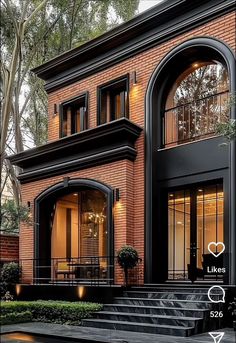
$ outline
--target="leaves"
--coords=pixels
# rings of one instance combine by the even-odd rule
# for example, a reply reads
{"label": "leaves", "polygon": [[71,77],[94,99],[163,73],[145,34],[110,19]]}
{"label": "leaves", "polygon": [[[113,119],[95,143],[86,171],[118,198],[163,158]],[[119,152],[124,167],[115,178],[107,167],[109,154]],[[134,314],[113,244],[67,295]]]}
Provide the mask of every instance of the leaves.
{"label": "leaves", "polygon": [[19,233],[19,228],[20,222],[24,222],[29,223],[31,221],[29,208],[27,206],[21,205],[17,206],[14,200],[7,200],[6,202],[1,205],[1,216],[0,220],[1,224],[1,230],[5,233],[12,233],[16,234]]}
{"label": "leaves", "polygon": [[123,246],[117,253],[117,259],[118,263],[122,268],[127,269],[131,269],[135,267],[138,263],[139,259],[138,253],[132,246],[126,245],[127,246]]}
{"label": "leaves", "polygon": [[228,101],[226,105],[225,113],[222,114],[223,118],[224,116],[224,121],[220,122],[222,123],[217,123],[216,128],[216,133],[223,136],[229,142],[230,142],[236,139],[236,119],[232,119],[228,118],[227,113],[229,113],[230,108],[231,108],[234,106],[236,106],[236,95],[231,94]]}
{"label": "leaves", "polygon": [[[9,154],[18,153],[26,149],[46,143],[47,135],[47,122],[48,118],[47,107],[47,98],[42,80],[37,79],[29,70],[66,51],[82,44],[94,38],[122,22],[131,18],[137,11],[139,0],[25,0],[19,1],[1,0],[2,5],[1,12],[1,41],[2,45],[1,80],[1,102],[2,106],[1,127],[1,174],[3,167],[3,160]],[[11,179],[14,183],[14,194],[16,202],[20,202],[19,186],[15,186],[17,180],[16,176],[20,171],[16,168],[8,165],[7,174],[11,168]]]}

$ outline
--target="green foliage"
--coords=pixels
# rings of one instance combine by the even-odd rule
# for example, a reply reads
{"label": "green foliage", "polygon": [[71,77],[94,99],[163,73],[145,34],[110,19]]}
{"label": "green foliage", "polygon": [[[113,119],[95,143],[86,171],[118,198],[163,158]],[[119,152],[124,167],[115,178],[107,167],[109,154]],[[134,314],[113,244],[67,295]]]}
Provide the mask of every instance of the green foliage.
{"label": "green foliage", "polygon": [[7,200],[6,202],[1,205],[1,216],[0,220],[1,224],[1,231],[8,233],[12,233],[17,234],[19,233],[19,228],[20,222],[25,222],[29,223],[30,221],[30,212],[28,207],[23,205],[18,206],[14,200]]}
{"label": "green foliage", "polygon": [[13,312],[3,315],[1,313],[0,318],[0,324],[2,325],[15,324],[24,322],[28,322],[32,321],[32,315],[30,311],[23,311],[25,312],[16,313],[18,312]]}
{"label": "green foliage", "polygon": [[54,301],[44,301],[41,300],[37,301],[24,301],[2,302],[1,305],[1,311],[2,315],[6,315],[12,313],[23,313],[28,310],[32,315],[34,321],[44,322],[48,322],[64,324],[79,325],[82,319],[91,317],[91,314],[102,309],[102,305],[94,303],[76,302]]}
{"label": "green foliage", "polygon": [[117,259],[118,263],[121,267],[125,269],[125,268],[130,269],[134,268],[137,264],[139,260],[138,253],[132,246],[126,245],[127,246],[123,246],[117,253]]}
{"label": "green foliage", "polygon": [[225,122],[219,123],[216,126],[216,132],[221,135],[225,137],[228,141],[232,141],[236,139],[236,120],[234,119],[229,119],[229,120]]}
{"label": "green foliage", "polygon": [[229,110],[235,106],[236,106],[236,95],[231,94],[228,101],[227,102],[225,111],[226,112],[221,115],[224,119],[221,123],[217,123],[216,126],[216,133],[223,136],[228,142],[230,142],[236,139],[236,119],[229,119]]}
{"label": "green foliage", "polygon": [[6,301],[13,301],[14,298],[12,294],[11,296],[11,293],[8,291],[7,290],[1,300]]}
{"label": "green foliage", "polygon": [[228,307],[228,311],[229,311],[234,321],[235,319],[236,321],[236,298],[234,298],[234,301],[230,302]]}
{"label": "green foliage", "polygon": [[2,268],[1,271],[1,281],[7,285],[15,285],[15,284],[19,283],[20,278],[21,274],[21,269],[18,263],[12,262],[8,263],[5,263]]}
{"label": "green foliage", "polygon": [[124,269],[125,278],[125,282],[126,288],[128,285],[128,271],[129,269],[133,269],[138,263],[138,262],[140,259],[138,255],[138,253],[132,246],[126,245],[127,246],[123,246],[117,253],[117,260],[119,265]]}

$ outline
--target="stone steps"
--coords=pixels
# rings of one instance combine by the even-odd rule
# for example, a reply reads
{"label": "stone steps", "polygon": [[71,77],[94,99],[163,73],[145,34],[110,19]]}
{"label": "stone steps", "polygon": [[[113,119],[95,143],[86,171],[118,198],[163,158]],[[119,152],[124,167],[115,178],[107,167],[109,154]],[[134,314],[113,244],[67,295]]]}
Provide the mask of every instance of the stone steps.
{"label": "stone steps", "polygon": [[114,299],[114,303],[123,304],[134,304],[138,306],[143,305],[159,306],[162,305],[170,307],[184,307],[197,309],[211,307],[214,305],[209,301],[201,300],[196,300],[176,299],[167,299],[149,298],[147,297],[143,298],[119,297],[115,297]]}
{"label": "stone steps", "polygon": [[184,316],[188,317],[195,316],[199,318],[205,318],[210,315],[209,314],[209,309],[198,309],[184,308],[178,307],[156,306],[141,306],[122,304],[105,304],[103,308],[105,310],[103,311],[113,312],[117,312],[136,313],[154,315],[173,315],[173,313],[178,316]]}
{"label": "stone steps", "polygon": [[[202,318],[193,317],[189,317],[169,315],[155,315],[135,313],[113,312],[105,311],[101,311],[94,314],[94,318],[116,321],[136,322],[160,325],[178,326],[187,327],[196,327],[196,325],[202,325]],[[197,332],[201,331],[197,327]]]}
{"label": "stone steps", "polygon": [[83,326],[93,327],[106,329],[121,330],[128,331],[141,332],[155,334],[169,335],[176,336],[187,337],[194,334],[194,327],[186,327],[174,326],[164,325],[146,324],[137,322],[117,321],[113,320],[93,319],[84,319],[83,322]]}
{"label": "stone steps", "polygon": [[92,319],[86,319],[82,321],[82,325],[91,327],[140,332],[186,337],[194,334],[198,334],[213,328],[209,316],[210,309],[217,309],[218,304],[214,304],[210,302],[207,296],[208,289],[197,287],[184,289],[180,287],[168,287],[164,289],[163,285],[160,287],[150,287],[150,290],[145,287],[134,287],[130,290],[124,292],[123,296],[114,298],[112,304],[105,304],[102,311],[95,313]]}
{"label": "stone steps", "polygon": [[[139,291],[129,291],[124,293],[125,297],[138,298],[150,298],[165,299],[194,300],[200,300],[209,301],[207,293],[187,293],[179,292],[175,291],[171,293],[162,291],[162,292],[153,291],[149,292]],[[218,294],[214,294],[214,299],[218,299],[220,295]]]}

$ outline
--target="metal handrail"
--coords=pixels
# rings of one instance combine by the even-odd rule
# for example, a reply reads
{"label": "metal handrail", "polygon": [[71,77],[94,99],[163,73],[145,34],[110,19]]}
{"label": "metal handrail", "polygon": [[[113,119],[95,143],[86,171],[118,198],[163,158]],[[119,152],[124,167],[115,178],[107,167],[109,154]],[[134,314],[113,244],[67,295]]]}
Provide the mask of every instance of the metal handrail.
{"label": "metal handrail", "polygon": [[[223,122],[225,118],[222,119],[222,95],[226,94],[228,98],[229,91],[224,91],[186,103],[171,108],[165,109],[163,117],[163,145],[167,147],[172,144],[175,144],[189,142],[214,135],[215,133],[215,126],[217,122]],[[211,106],[208,101],[211,97],[214,101],[214,99],[218,99],[219,103],[217,101],[218,110],[212,110]],[[204,112],[204,116],[199,116],[202,108],[205,108]],[[169,125],[165,122],[170,119]],[[193,110],[191,107],[191,105],[196,107]],[[198,106],[199,101],[202,106]],[[217,104],[211,104],[214,106]]]}
{"label": "metal handrail", "polygon": [[[58,284],[77,285],[81,284],[101,286],[104,285],[113,285],[115,282],[115,270],[119,269],[122,274],[122,271],[118,264],[116,256],[85,256],[81,257],[72,257],[68,258],[64,257],[40,258],[30,258],[20,259],[19,263],[22,269],[22,274],[21,283],[46,284]],[[131,283],[139,285],[142,278],[142,270],[140,267],[142,262],[140,258],[137,266],[129,272]],[[27,277],[27,273],[32,276],[27,278],[30,280],[26,281]]]}

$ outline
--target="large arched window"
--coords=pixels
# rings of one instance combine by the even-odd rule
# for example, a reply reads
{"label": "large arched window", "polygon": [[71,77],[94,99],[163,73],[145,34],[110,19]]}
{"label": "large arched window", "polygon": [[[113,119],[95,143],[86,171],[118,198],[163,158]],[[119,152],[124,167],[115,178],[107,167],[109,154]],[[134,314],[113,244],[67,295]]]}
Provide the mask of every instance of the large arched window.
{"label": "large arched window", "polygon": [[35,279],[39,282],[51,282],[52,280],[60,282],[87,282],[87,280],[95,279],[105,283],[112,280],[113,276],[113,236],[112,213],[113,193],[111,188],[97,181],[88,179],[70,179],[65,178],[63,181],[47,189],[35,199],[35,217],[37,224],[35,228]]}
{"label": "large arched window", "polygon": [[216,124],[226,120],[228,116],[227,102],[229,91],[229,81],[227,69],[222,64],[215,61],[206,62],[202,61],[196,61],[183,71],[177,78],[170,89],[166,100],[163,120],[164,120],[163,142],[165,147],[170,147],[197,140],[210,137],[215,135],[215,130]]}

